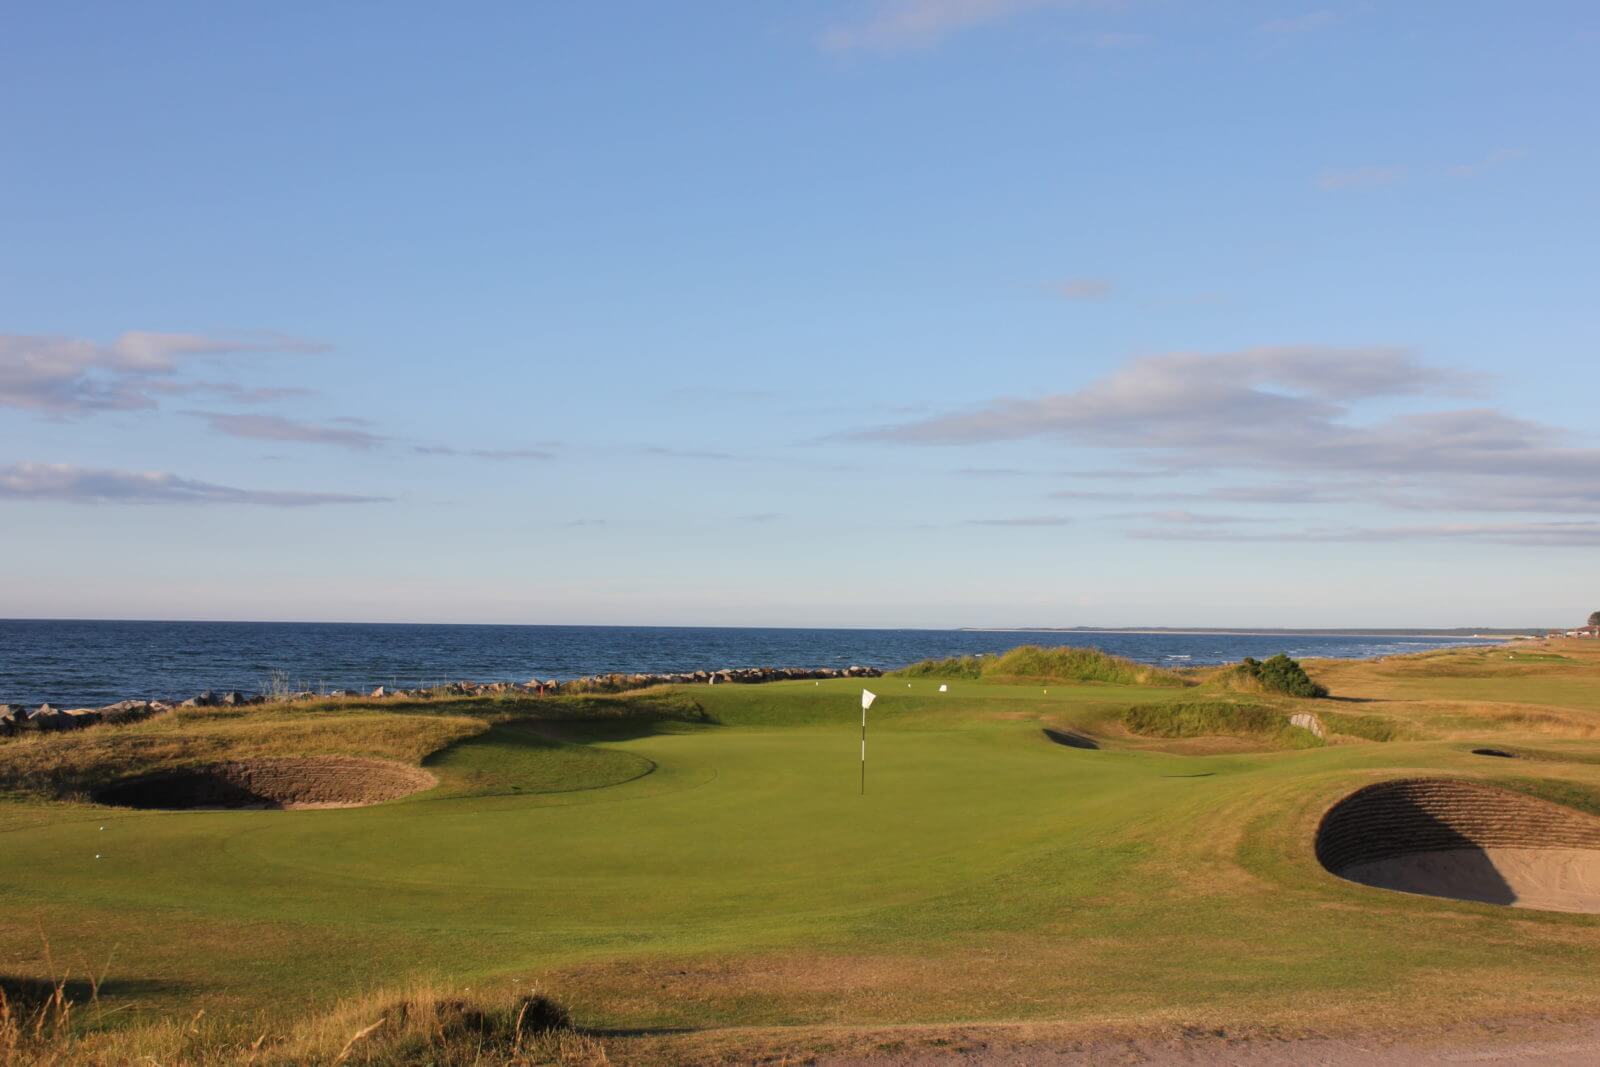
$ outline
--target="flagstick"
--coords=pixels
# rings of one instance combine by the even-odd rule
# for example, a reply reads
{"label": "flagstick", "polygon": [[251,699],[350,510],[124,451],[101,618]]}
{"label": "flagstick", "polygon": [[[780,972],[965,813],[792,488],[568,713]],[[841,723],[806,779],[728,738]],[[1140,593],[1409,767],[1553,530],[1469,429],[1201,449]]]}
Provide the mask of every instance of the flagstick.
{"label": "flagstick", "polygon": [[867,716],[867,711],[877,696],[870,691],[863,688],[861,700],[862,712],[861,735],[861,777],[860,792],[864,797],[865,789],[865,771]]}
{"label": "flagstick", "polygon": [[864,796],[865,788],[866,731],[867,710],[865,705],[862,710],[861,753],[861,772],[860,795]]}

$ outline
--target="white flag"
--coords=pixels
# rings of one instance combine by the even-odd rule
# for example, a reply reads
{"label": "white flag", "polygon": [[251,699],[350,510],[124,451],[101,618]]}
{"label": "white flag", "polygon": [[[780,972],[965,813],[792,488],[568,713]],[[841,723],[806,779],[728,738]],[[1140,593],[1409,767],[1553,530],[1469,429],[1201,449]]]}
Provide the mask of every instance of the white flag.
{"label": "white flag", "polygon": [[862,689],[861,705],[863,710],[867,710],[872,704],[877,695],[868,690]]}

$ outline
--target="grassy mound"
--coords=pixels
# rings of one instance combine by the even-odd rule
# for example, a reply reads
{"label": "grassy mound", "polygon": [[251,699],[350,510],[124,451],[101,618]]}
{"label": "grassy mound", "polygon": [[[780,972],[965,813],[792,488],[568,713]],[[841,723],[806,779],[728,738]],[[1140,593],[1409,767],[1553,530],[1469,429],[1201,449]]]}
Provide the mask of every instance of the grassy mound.
{"label": "grassy mound", "polygon": [[1287,714],[1270,705],[1220,700],[1135,705],[1124,712],[1122,723],[1131,732],[1145,736],[1168,738],[1187,738],[1209,736],[1233,736],[1259,738],[1289,747],[1311,747],[1321,743],[1312,733],[1299,727],[1291,726]]}
{"label": "grassy mound", "polygon": [[1319,713],[1329,731],[1336,734],[1379,742],[1386,742],[1410,738],[1415,735],[1415,730],[1408,730],[1404,724],[1386,716],[1368,714],[1358,715],[1324,711]]}
{"label": "grassy mound", "polygon": [[981,678],[1024,678],[1057,681],[1097,682],[1126,685],[1181,686],[1190,684],[1182,675],[1106,653],[1097,649],[1071,646],[1047,647],[1029,645],[1015,648],[999,656],[970,656],[921,661],[895,672],[896,676],[977,680]]}

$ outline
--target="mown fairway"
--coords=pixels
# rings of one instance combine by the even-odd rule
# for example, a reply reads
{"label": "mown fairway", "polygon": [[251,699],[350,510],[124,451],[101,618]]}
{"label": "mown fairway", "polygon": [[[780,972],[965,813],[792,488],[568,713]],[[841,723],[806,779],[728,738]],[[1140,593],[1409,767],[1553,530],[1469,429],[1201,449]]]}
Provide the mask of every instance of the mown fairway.
{"label": "mown fairway", "polygon": [[[1600,809],[1600,661],[1586,648],[1556,660],[1519,662],[1476,651],[1375,664],[1313,666],[1338,696],[1359,695],[1365,702],[1305,701],[1306,706],[1390,724],[1401,739],[1377,742],[1346,736],[1322,747],[1272,750],[1243,737],[1160,742],[1126,734],[1118,720],[1130,704],[1192,698],[1172,688],[974,681],[876,679],[866,797],[857,795],[858,682],[786,683],[610,699],[603,719],[576,705],[428,706],[236,713],[223,727],[291,736],[315,716],[391,724],[396,714],[441,733],[453,717],[495,718],[497,724],[428,758],[440,788],[376,808],[302,811],[135,812],[29,797],[10,771],[12,798],[0,804],[0,975],[107,971],[108,1028],[160,1013],[289,1025],[297,1014],[367,990],[419,981],[489,989],[538,982],[572,1007],[581,1026],[602,1030],[688,1029],[688,1035],[631,1038],[661,1055],[686,1055],[725,1028],[783,1026],[822,1036],[839,1027],[1046,1020],[1085,1025],[1351,1026],[1591,1009],[1600,993],[1600,917],[1534,912],[1390,893],[1339,881],[1311,853],[1314,824],[1332,801],[1375,779],[1421,773],[1484,777]],[[39,760],[82,737],[0,741],[0,760]],[[1081,729],[1102,741],[1098,752],[1052,743],[1044,725]],[[1499,761],[1470,754],[1479,739],[1544,757]],[[125,729],[130,739],[198,729],[162,721]],[[344,734],[304,742],[317,750],[351,751]]]}

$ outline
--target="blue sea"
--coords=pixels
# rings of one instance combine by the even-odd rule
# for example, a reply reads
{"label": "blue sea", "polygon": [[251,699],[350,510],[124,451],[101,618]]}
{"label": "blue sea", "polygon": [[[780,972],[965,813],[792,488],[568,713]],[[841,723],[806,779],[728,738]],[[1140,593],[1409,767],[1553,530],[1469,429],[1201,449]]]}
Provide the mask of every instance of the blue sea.
{"label": "blue sea", "polygon": [[90,707],[126,698],[185,698],[207,689],[261,692],[272,674],[280,671],[295,689],[366,689],[380,684],[407,687],[450,681],[524,681],[616,672],[658,672],[755,666],[788,667],[901,666],[923,658],[1002,651],[1025,644],[1092,646],[1145,663],[1173,666],[1209,664],[1286,652],[1291,656],[1365,658],[1494,640],[1413,634],[1092,632],[475,625],[0,620],[0,702]]}

